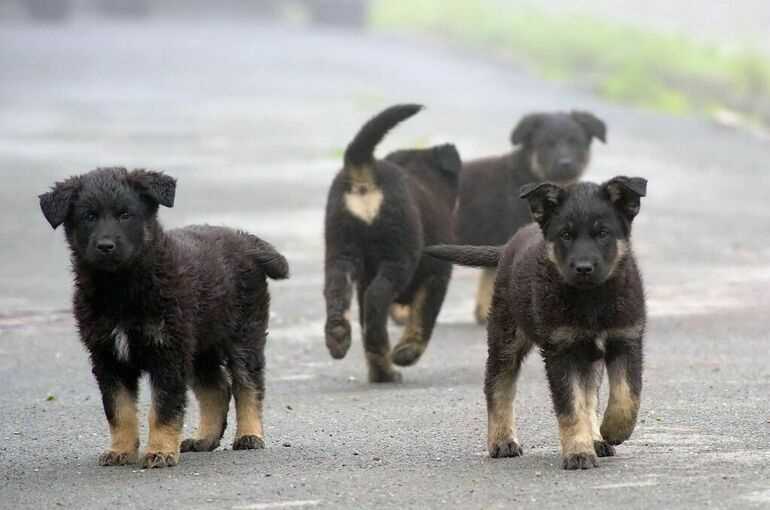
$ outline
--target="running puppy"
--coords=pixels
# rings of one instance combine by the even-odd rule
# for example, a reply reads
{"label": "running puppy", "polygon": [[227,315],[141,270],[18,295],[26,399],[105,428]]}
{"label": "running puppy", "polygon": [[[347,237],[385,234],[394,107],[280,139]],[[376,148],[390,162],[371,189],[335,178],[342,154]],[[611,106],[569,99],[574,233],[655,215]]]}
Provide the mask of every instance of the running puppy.
{"label": "running puppy", "polygon": [[[351,345],[350,308],[353,288],[355,284],[370,382],[399,382],[402,376],[392,365],[408,366],[416,363],[426,348],[447,289],[452,267],[449,263],[422,256],[422,248],[428,244],[452,242],[451,212],[456,197],[457,177],[462,163],[454,145],[442,145],[427,149],[398,151],[379,161],[373,157],[374,149],[389,130],[421,109],[420,105],[396,105],[385,110],[367,122],[346,149],[343,168],[335,177],[328,194],[325,224],[325,295],[327,315],[325,329],[326,344],[333,359],[343,359]],[[409,315],[402,337],[391,353],[386,325],[391,303],[409,305]]]}
{"label": "running puppy", "polygon": [[[587,112],[573,111],[569,113],[535,113],[524,116],[513,130],[510,139],[517,149],[504,155],[471,161],[465,164],[461,174],[456,219],[457,243],[471,245],[504,245],[516,231],[530,221],[526,202],[518,197],[519,188],[528,183],[548,181],[563,185],[575,182],[582,176],[590,160],[590,151],[592,140],[606,141],[606,126],[602,120]],[[494,269],[484,268],[478,287],[474,316],[479,324],[485,324],[492,296],[492,287],[495,277]]]}
{"label": "running puppy", "polygon": [[[181,451],[209,451],[217,448],[226,426],[231,390],[235,399],[237,427],[233,449],[263,448],[262,407],[264,392],[264,355],[269,305],[266,277],[279,279],[288,277],[288,262],[271,245],[250,234],[221,227],[191,226],[164,232],[156,218],[159,205],[173,207],[176,181],[163,173],[119,168],[102,168],[60,182],[39,197],[43,214],[54,229],[63,223],[71,254],[75,281],[74,312],[83,344],[89,350],[94,375],[101,391],[112,440],[111,446],[99,458],[100,465],[121,465],[138,461],[137,391],[140,374],[149,373],[153,401],[149,414],[149,441],[141,464],[149,468],[177,465]],[[195,437],[180,442],[189,381],[200,405],[200,423]]]}
{"label": "running puppy", "polygon": [[[646,181],[641,178],[616,177],[603,184],[581,183],[565,188],[550,183],[532,184],[522,187],[521,196],[528,201],[532,217],[538,223],[523,228],[503,247],[439,246],[426,248],[426,253],[465,265],[498,268],[488,326],[488,356],[485,382],[488,416],[488,449],[491,457],[513,457],[521,455],[513,410],[518,372],[524,358],[535,345],[539,348],[544,361],[560,432],[562,462],[565,469],[585,469],[597,466],[597,456],[614,456],[614,447],[629,438],[636,424],[642,386],[642,340],[646,321],[645,302],[642,282],[631,248],[631,225],[640,208],[640,198],[646,195]],[[598,392],[606,365],[610,384],[610,396],[601,427],[597,416]]]}

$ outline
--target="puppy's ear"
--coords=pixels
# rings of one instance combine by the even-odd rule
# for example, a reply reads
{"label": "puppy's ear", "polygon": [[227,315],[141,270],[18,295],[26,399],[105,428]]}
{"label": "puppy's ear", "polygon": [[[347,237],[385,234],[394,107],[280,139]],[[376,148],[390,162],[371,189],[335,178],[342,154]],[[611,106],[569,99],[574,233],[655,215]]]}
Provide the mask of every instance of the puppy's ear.
{"label": "puppy's ear", "polygon": [[546,182],[544,183],[532,183],[524,185],[520,189],[520,198],[525,199],[529,202],[529,207],[532,219],[545,229],[553,214],[558,208],[564,200],[566,193],[561,187],[552,183]]}
{"label": "puppy's ear", "polygon": [[459,153],[453,144],[445,144],[433,148],[433,157],[435,162],[442,171],[453,176],[458,176],[461,170],[462,164]]}
{"label": "puppy's ear", "polygon": [[141,170],[142,169],[129,172],[129,182],[139,190],[143,194],[156,203],[170,208],[174,206],[176,184],[176,180],[173,178],[160,172]]}
{"label": "puppy's ear", "polygon": [[533,113],[523,117],[514,128],[510,138],[513,145],[527,145],[531,143],[531,140],[534,133],[542,123],[545,115],[541,113]]}
{"label": "puppy's ear", "polygon": [[604,183],[601,187],[610,201],[623,215],[630,223],[638,213],[640,209],[640,198],[646,196],[646,192],[647,180],[639,177],[633,177],[617,176]]}
{"label": "puppy's ear", "polygon": [[41,209],[46,219],[54,230],[65,221],[68,215],[76,194],[80,187],[80,181],[78,177],[73,177],[65,181],[61,182],[55,184],[50,192],[39,195],[39,201]]}
{"label": "puppy's ear", "polygon": [[583,111],[572,111],[570,115],[583,129],[589,137],[589,139],[596,138],[600,140],[601,142],[606,143],[607,128],[605,123],[600,119],[591,113]]}

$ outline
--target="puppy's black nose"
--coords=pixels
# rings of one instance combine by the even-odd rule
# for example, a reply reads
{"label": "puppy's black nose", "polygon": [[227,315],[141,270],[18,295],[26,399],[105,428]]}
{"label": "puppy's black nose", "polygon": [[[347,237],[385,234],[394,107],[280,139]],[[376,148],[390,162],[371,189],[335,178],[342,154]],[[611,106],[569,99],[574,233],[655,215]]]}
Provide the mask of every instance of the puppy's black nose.
{"label": "puppy's black nose", "polygon": [[105,239],[97,241],[97,249],[104,254],[108,254],[115,250],[115,243],[111,240]]}
{"label": "puppy's black nose", "polygon": [[575,271],[579,274],[584,275],[590,275],[594,270],[594,265],[589,262],[577,262],[574,267]]}

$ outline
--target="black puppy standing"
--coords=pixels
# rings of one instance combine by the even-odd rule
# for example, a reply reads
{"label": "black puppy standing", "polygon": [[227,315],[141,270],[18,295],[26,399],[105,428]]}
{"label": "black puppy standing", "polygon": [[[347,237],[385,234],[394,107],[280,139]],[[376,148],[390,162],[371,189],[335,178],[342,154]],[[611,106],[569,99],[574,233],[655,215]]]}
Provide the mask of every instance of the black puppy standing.
{"label": "black puppy standing", "polygon": [[[391,364],[406,366],[414,364],[425,350],[446,292],[452,269],[451,264],[421,255],[424,245],[452,241],[451,212],[456,195],[457,179],[461,163],[454,145],[443,145],[427,149],[398,151],[381,160],[375,160],[373,150],[393,126],[418,112],[422,107],[418,105],[396,105],[385,110],[367,122],[348,146],[344,158],[344,166],[334,179],[328,194],[325,225],[326,249],[325,261],[326,343],[332,357],[339,359],[345,356],[351,344],[351,331],[349,313],[354,283],[356,289],[370,382],[395,382],[401,379],[400,374]],[[392,303],[409,305],[410,313],[401,339],[391,353],[387,330],[388,310]]]}
{"label": "black puppy standing", "polygon": [[[521,196],[528,201],[532,217],[538,223],[523,228],[503,247],[439,246],[426,248],[426,253],[465,265],[498,268],[488,326],[488,356],[485,381],[488,415],[488,446],[491,457],[509,457],[521,455],[513,409],[518,373],[522,362],[533,346],[538,346],[544,360],[560,432],[563,467],[569,469],[596,467],[596,456],[614,456],[614,446],[629,438],[636,424],[642,386],[642,340],[646,319],[643,285],[630,245],[631,224],[640,207],[640,198],[646,194],[646,180],[639,178],[616,177],[603,184],[579,183],[565,189],[551,183],[533,184],[522,187]],[[600,427],[597,414],[599,386],[606,366],[610,384],[609,401]]]}
{"label": "black puppy standing", "polygon": [[[504,245],[516,231],[531,221],[526,202],[519,199],[519,190],[524,184],[547,181],[562,185],[573,183],[580,179],[590,161],[590,151],[593,138],[606,143],[606,127],[603,121],[589,112],[573,111],[569,113],[534,113],[524,116],[513,129],[510,139],[516,150],[503,155],[470,161],[464,164],[461,174],[456,215],[456,234],[458,243],[466,245]],[[487,267],[482,273],[476,298],[475,313],[476,322],[485,324],[491,301],[495,270]]]}
{"label": "black puppy standing", "polygon": [[[143,460],[144,467],[161,467],[177,465],[180,451],[206,451],[216,449],[225,430],[231,390],[236,401],[237,429],[233,449],[263,448],[262,407],[264,392],[264,352],[269,305],[266,277],[286,278],[289,264],[273,247],[253,235],[221,227],[193,226],[164,232],[157,219],[158,205],[173,207],[176,181],[162,173],[106,167],[56,184],[51,191],[40,196],[41,211],[54,229],[63,223],[70,248],[75,279],[74,311],[82,341],[89,351],[94,374],[102,394],[105,413],[110,426],[112,445],[99,459],[102,466],[136,462],[139,448],[137,405],[138,380],[142,372],[148,372],[152,391],[152,404],[149,416],[149,441]],[[188,381],[192,386],[200,406],[200,422],[196,437],[180,443]]]}

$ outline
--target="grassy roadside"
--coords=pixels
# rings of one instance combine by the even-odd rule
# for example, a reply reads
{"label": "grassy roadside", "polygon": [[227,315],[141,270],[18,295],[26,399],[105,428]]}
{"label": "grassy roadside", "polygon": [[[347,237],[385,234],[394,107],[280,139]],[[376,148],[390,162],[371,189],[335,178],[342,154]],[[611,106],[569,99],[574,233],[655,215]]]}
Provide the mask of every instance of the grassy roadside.
{"label": "grassy roadside", "polygon": [[566,80],[586,86],[608,99],[678,114],[698,113],[770,125],[770,57],[748,50],[727,50],[694,42],[682,37],[623,26],[580,15],[548,14],[536,10],[504,5],[493,0],[417,0],[406,2],[387,0],[373,0],[371,18],[374,29],[425,33],[462,43],[504,52],[513,57],[524,61],[544,77]]}

